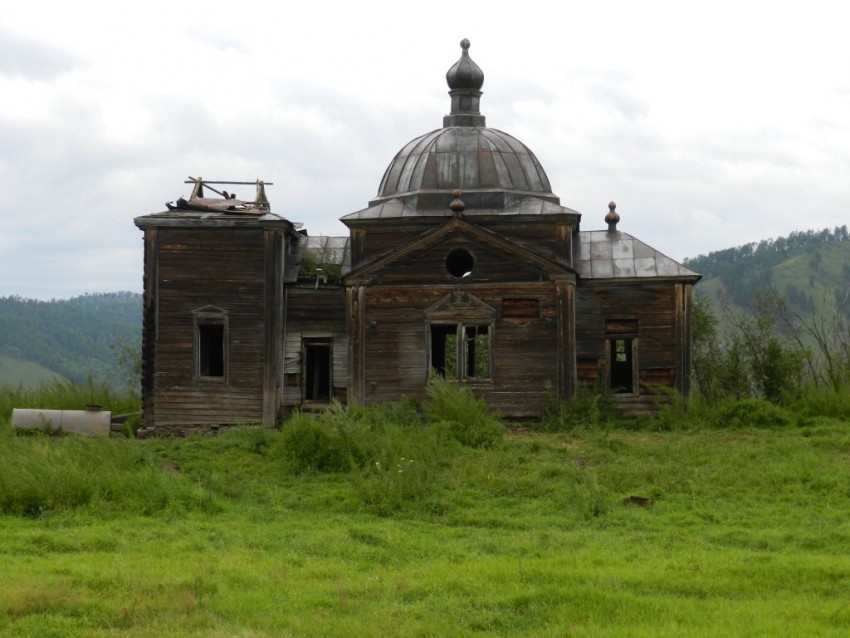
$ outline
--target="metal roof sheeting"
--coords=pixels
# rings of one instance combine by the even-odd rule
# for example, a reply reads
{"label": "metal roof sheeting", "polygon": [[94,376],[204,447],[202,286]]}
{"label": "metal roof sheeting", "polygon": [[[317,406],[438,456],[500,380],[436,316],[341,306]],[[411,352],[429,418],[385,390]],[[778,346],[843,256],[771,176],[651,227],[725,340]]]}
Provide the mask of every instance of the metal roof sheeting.
{"label": "metal roof sheeting", "polygon": [[628,234],[620,231],[587,231],[579,233],[578,251],[575,257],[574,266],[582,279],[632,279],[655,278],[699,278],[698,274]]}

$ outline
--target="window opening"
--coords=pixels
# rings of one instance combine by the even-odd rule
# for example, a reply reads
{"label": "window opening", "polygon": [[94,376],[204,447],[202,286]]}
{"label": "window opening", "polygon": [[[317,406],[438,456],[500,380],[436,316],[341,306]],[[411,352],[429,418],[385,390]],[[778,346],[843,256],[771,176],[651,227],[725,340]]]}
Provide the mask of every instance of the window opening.
{"label": "window opening", "polygon": [[307,342],[304,347],[304,401],[329,401],[331,397],[332,352],[330,342]]}
{"label": "window opening", "polygon": [[431,324],[431,360],[430,367],[442,376],[449,378],[457,378],[457,325]]}
{"label": "window opening", "polygon": [[228,368],[228,321],[227,312],[214,306],[206,306],[192,312],[194,329],[193,342],[193,378],[198,379],[224,382],[227,378]]}
{"label": "window opening", "polygon": [[446,259],[445,265],[448,272],[454,277],[463,278],[470,276],[474,268],[475,262],[473,255],[468,250],[461,248],[457,248],[450,252]]}
{"label": "window opening", "polygon": [[617,393],[634,393],[633,360],[633,339],[617,338],[609,340],[610,348],[610,386],[613,391]]}
{"label": "window opening", "polygon": [[223,323],[198,323],[198,375],[202,377],[225,377],[225,332]]}
{"label": "window opening", "polygon": [[439,374],[449,379],[467,380],[490,379],[490,330],[488,325],[438,324],[431,324],[431,356],[430,367]]}

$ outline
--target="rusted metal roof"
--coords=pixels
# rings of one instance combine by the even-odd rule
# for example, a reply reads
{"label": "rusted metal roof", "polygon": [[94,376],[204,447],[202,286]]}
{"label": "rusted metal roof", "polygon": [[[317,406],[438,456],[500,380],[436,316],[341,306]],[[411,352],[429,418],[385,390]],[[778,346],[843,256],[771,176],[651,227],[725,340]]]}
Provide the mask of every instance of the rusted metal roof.
{"label": "rusted metal roof", "polygon": [[574,266],[582,279],[610,280],[619,279],[672,278],[699,279],[701,276],[630,235],[620,231],[600,230],[579,232],[578,249],[574,259]]}

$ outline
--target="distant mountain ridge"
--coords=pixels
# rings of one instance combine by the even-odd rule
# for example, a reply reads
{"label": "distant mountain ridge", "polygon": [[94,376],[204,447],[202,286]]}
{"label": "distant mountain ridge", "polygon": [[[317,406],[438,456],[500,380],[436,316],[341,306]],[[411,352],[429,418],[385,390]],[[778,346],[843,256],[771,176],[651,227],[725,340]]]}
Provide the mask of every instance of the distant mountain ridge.
{"label": "distant mountain ridge", "polygon": [[[85,381],[89,376],[97,380],[109,380],[116,365],[116,348],[120,345],[135,347],[140,341],[141,329],[142,295],[130,292],[88,294],[65,300],[38,301],[14,296],[0,297],[0,354],[15,360],[33,362],[63,377],[79,382]],[[8,383],[9,373],[2,376]]]}
{"label": "distant mountain ridge", "polygon": [[785,297],[794,310],[804,315],[818,314],[836,309],[846,312],[850,311],[850,233],[845,225],[833,229],[811,230],[791,233],[788,237],[782,237],[722,250],[683,261],[687,267],[703,275],[703,279],[695,289],[697,296],[717,299],[721,297],[730,305],[749,308],[758,294],[773,291]]}

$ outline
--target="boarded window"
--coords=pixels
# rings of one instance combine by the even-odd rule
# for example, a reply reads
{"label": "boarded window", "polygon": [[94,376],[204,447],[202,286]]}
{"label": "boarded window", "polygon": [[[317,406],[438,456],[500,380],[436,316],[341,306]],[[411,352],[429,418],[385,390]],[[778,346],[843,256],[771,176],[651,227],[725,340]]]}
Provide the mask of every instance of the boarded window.
{"label": "boarded window", "polygon": [[638,323],[637,319],[610,319],[606,321],[606,335],[637,335],[638,329]]}
{"label": "boarded window", "polygon": [[539,318],[540,314],[539,303],[539,299],[513,298],[506,298],[502,300],[502,318],[513,320],[526,321]]}

